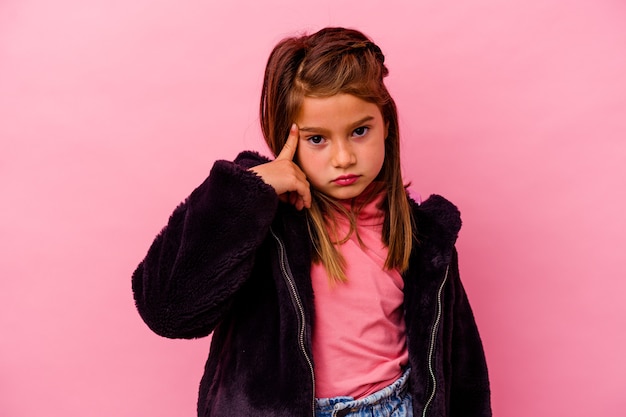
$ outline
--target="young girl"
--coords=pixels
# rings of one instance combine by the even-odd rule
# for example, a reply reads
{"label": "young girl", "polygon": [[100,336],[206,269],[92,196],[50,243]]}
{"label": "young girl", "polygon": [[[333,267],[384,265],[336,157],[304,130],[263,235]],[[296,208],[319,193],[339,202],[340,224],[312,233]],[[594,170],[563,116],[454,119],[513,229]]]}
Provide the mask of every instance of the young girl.
{"label": "young girl", "polygon": [[272,161],[253,152],[243,152],[232,162],[216,161],[207,179],[177,208],[133,275],[133,289],[138,311],[151,329],[168,338],[199,338],[213,333],[211,348],[200,385],[198,416],[326,416],[491,416],[489,383],[482,345],[465,292],[459,279],[455,242],[461,223],[458,210],[442,197],[432,196],[420,205],[408,197],[401,177],[397,109],[382,80],[388,74],[380,48],[358,31],[329,27],[311,35],[284,39],[274,49],[267,62],[260,108],[261,123],[265,140],[276,157]]}

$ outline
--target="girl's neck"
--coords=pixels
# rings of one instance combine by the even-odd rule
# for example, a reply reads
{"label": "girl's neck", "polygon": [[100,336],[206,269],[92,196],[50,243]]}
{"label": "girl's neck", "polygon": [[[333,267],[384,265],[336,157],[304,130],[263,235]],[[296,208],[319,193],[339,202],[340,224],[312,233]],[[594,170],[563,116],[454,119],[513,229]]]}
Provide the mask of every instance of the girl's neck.
{"label": "girl's neck", "polygon": [[330,212],[326,213],[327,229],[334,242],[339,243],[344,242],[354,233],[358,236],[358,228],[362,226],[369,227],[382,227],[384,220],[385,213],[383,208],[383,202],[386,195],[384,183],[380,182],[376,182],[369,185],[360,195],[350,199],[342,200],[333,200],[336,206],[330,208]]}
{"label": "girl's neck", "polygon": [[362,209],[367,206],[370,206],[372,201],[376,201],[376,208],[381,209],[380,205],[385,194],[385,184],[382,182],[374,181],[359,195],[353,198],[344,200],[339,200],[340,204],[356,216],[358,216]]}

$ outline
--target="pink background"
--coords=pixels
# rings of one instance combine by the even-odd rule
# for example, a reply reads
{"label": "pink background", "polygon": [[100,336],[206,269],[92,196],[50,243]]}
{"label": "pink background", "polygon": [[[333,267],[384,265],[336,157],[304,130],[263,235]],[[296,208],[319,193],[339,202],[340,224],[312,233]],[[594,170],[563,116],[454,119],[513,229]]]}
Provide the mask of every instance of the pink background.
{"label": "pink background", "polygon": [[152,334],[134,311],[129,277],[173,208],[203,179],[216,158],[232,158],[244,147],[267,152],[258,129],[257,104],[265,60],[273,45],[285,35],[335,24],[359,28],[374,38],[386,53],[391,75],[388,82],[399,106],[404,142],[404,169],[414,191],[424,196],[437,191],[459,205],[465,222],[459,242],[462,273],[484,340],[493,383],[493,407],[496,416],[623,416],[626,399],[625,209],[626,195],[626,6],[622,0],[481,0],[445,2],[431,0],[381,1],[320,0],[306,4],[290,0],[242,1],[104,0],[1,0],[0,5],[0,273],[0,416],[192,416],[209,340],[171,341]]}

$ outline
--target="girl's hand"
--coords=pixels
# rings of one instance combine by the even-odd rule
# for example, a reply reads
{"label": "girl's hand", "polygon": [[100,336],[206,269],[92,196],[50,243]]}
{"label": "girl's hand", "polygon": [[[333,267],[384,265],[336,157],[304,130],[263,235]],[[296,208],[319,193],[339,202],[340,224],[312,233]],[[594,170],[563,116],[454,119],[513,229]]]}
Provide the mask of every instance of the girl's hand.
{"label": "girl's hand", "polygon": [[284,146],[278,156],[273,161],[250,168],[250,171],[254,172],[262,178],[264,182],[272,186],[278,195],[281,201],[288,202],[293,205],[299,210],[305,207],[310,209],[311,199],[310,185],[304,173],[293,161],[299,141],[299,134],[297,124],[292,124],[290,131],[289,136]]}

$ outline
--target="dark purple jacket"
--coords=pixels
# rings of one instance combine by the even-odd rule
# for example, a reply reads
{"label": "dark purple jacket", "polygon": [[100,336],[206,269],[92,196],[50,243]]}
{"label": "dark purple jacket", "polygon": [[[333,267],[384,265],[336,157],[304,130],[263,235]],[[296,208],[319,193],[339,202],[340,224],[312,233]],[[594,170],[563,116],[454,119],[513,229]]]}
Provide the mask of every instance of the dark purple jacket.
{"label": "dark purple jacket", "polygon": [[[211,349],[200,385],[198,416],[314,417],[314,379],[311,340],[314,302],[310,278],[311,246],[304,213],[278,200],[275,190],[246,168],[268,161],[254,152],[242,152],[234,162],[217,161],[208,177],[172,214],[167,225],[156,238],[132,278],[132,286],[138,311],[145,322],[156,333],[169,338],[199,338],[213,333]],[[489,382],[483,348],[466,294],[460,281],[454,244],[461,225],[459,210],[442,197],[432,196],[419,206],[411,200],[417,232],[409,268],[404,274],[404,304],[411,371],[410,391],[413,397],[415,416],[491,416]]]}

